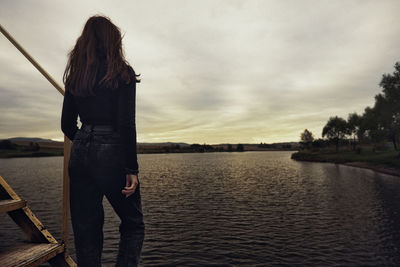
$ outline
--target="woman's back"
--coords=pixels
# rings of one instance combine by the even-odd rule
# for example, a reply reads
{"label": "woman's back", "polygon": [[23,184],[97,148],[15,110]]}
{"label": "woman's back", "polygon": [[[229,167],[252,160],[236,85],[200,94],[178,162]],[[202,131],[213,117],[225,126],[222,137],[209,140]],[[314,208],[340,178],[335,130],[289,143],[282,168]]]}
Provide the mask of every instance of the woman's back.
{"label": "woman's back", "polygon": [[[118,119],[118,115],[121,115],[122,110],[118,110],[119,108],[123,109],[125,105],[123,94],[124,94],[123,90],[131,90],[135,91],[134,77],[130,84],[124,84],[121,82],[119,87],[115,89],[106,88],[105,86],[99,85],[99,81],[106,75],[107,67],[107,63],[105,60],[101,65],[96,80],[96,84],[93,89],[95,96],[81,96],[73,95],[67,89],[66,94],[67,99],[74,102],[70,104],[76,105],[76,107],[81,123],[85,124],[106,125],[114,125],[117,131],[119,130]],[[69,132],[73,131],[73,129],[65,129]],[[73,136],[71,135],[68,137],[73,141]],[[74,128],[73,125],[69,125],[69,128]],[[134,113],[134,110],[130,111]],[[135,92],[133,92],[134,96]]]}
{"label": "woman's back", "polygon": [[[73,50],[69,54],[69,60],[64,74],[65,92],[61,118],[61,127],[66,136],[73,141],[68,166],[68,171],[70,178],[70,197],[71,219],[74,232],[76,254],[79,266],[93,266],[100,267],[103,242],[103,232],[104,214],[102,202],[105,195],[117,214],[121,219],[119,230],[121,234],[117,259],[117,266],[138,266],[144,235],[144,224],[141,203],[136,146],[136,129],[135,116],[136,84],[137,80],[133,68],[125,61],[122,50],[120,30],[107,18],[100,16],[93,16],[87,21],[82,34],[78,39]],[[83,125],[78,129],[78,115]]]}
{"label": "woman's back", "polygon": [[94,89],[95,96],[89,96],[85,97],[75,96],[74,98],[77,108],[81,122],[85,124],[103,124],[105,125],[110,124],[115,124],[116,119],[117,99],[117,93],[119,93],[119,90],[113,90],[106,88],[103,86],[98,85],[98,81],[105,75],[107,68],[106,63],[103,63],[100,68],[97,80],[96,85]]}
{"label": "woman's back", "polygon": [[77,121],[78,114],[82,125],[112,125],[115,131],[121,134],[121,142],[125,147],[126,160],[125,169],[126,173],[138,173],[136,130],[135,114],[136,90],[136,76],[132,68],[130,68],[132,77],[130,83],[125,84],[121,80],[119,88],[111,89],[99,84],[99,81],[104,77],[107,70],[107,62],[103,61],[99,69],[93,91],[96,95],[84,96],[76,96],[67,90],[64,99],[61,122],[61,127],[63,131],[70,140],[74,140],[74,136],[78,130]]}

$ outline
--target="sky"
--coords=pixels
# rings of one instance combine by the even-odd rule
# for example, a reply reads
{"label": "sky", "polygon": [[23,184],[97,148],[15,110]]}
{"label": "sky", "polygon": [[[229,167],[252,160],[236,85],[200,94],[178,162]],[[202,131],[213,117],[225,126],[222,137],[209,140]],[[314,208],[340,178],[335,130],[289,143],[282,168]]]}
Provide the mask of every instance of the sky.
{"label": "sky", "polygon": [[[300,132],[307,128],[318,138],[329,117],[338,115],[345,118],[352,112],[362,113],[365,107],[373,105],[375,95],[380,92],[379,82],[384,73],[393,73],[395,61],[400,61],[400,1],[394,0],[344,0],[332,1],[328,0],[218,1],[171,0],[167,1],[108,1],[0,0],[0,24],[61,84],[68,53],[74,45],[89,17],[96,14],[106,15],[122,30],[126,59],[141,76],[142,82],[137,85],[136,108],[136,126],[138,142],[178,142],[215,144],[220,143],[265,143],[299,141]],[[0,139],[19,136],[50,138],[56,140],[63,140],[60,122],[63,97],[1,34],[0,39]]]}

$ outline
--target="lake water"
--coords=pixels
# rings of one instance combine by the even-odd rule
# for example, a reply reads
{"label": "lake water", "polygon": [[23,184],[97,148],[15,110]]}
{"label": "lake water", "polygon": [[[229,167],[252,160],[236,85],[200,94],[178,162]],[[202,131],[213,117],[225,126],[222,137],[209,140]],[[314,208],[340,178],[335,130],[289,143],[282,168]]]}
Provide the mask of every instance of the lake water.
{"label": "lake water", "polygon": [[[324,163],[297,162],[290,159],[291,152],[222,152],[217,153],[163,154],[139,154],[142,201],[146,227],[146,233],[140,266],[269,266],[273,265],[292,266],[400,266],[400,178],[353,167]],[[61,223],[62,157],[46,157],[42,158],[24,158],[0,159],[0,174],[28,204],[36,215],[56,238],[60,239]],[[104,266],[113,266],[119,239],[118,228],[119,220],[105,198],[105,239],[103,255]],[[0,249],[26,238],[5,213],[0,216]],[[70,252],[74,258],[73,242],[71,238]]]}

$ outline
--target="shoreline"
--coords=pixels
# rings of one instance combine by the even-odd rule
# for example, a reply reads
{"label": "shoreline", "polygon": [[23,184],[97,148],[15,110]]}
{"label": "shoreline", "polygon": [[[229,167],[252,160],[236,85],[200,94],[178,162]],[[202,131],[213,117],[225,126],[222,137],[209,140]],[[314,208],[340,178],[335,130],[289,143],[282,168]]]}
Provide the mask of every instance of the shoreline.
{"label": "shoreline", "polygon": [[[372,160],[364,159],[361,160],[356,158],[354,159],[345,158],[343,155],[341,158],[340,154],[318,154],[312,153],[302,152],[296,151],[298,152],[293,153],[291,157],[293,160],[300,161],[312,162],[329,163],[339,164],[347,166],[355,167],[364,169],[368,169],[380,173],[400,177],[400,168],[384,162],[385,161],[378,162],[380,161],[373,162]],[[332,155],[335,157],[330,158]]]}
{"label": "shoreline", "polygon": [[372,170],[376,172],[390,175],[400,177],[400,169],[394,168],[390,166],[382,164],[373,164],[366,162],[347,162],[345,163],[338,163],[340,164],[359,168],[368,169]]}
{"label": "shoreline", "polygon": [[[138,156],[140,154],[189,154],[194,153],[198,154],[207,153],[232,153],[255,152],[278,152],[285,151],[290,152],[294,152],[297,150],[281,149],[265,149],[263,150],[253,150],[235,151],[237,150],[229,151],[189,151],[191,150],[183,151],[172,151],[168,152],[164,151],[141,151],[137,152]],[[63,157],[63,153],[61,152],[57,153],[37,152],[32,153],[28,152],[23,153],[1,154],[0,155],[0,159],[17,158],[25,158],[48,157]]]}

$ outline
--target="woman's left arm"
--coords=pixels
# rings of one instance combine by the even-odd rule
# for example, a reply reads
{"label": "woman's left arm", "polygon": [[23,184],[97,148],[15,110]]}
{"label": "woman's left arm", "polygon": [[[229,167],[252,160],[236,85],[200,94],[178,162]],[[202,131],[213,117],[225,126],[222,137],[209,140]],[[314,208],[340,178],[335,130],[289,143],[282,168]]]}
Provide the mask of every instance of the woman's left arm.
{"label": "woman's left arm", "polygon": [[63,102],[63,105],[61,119],[61,128],[65,135],[72,141],[78,129],[77,125],[77,121],[78,113],[75,101],[72,94],[68,91],[66,89]]}

